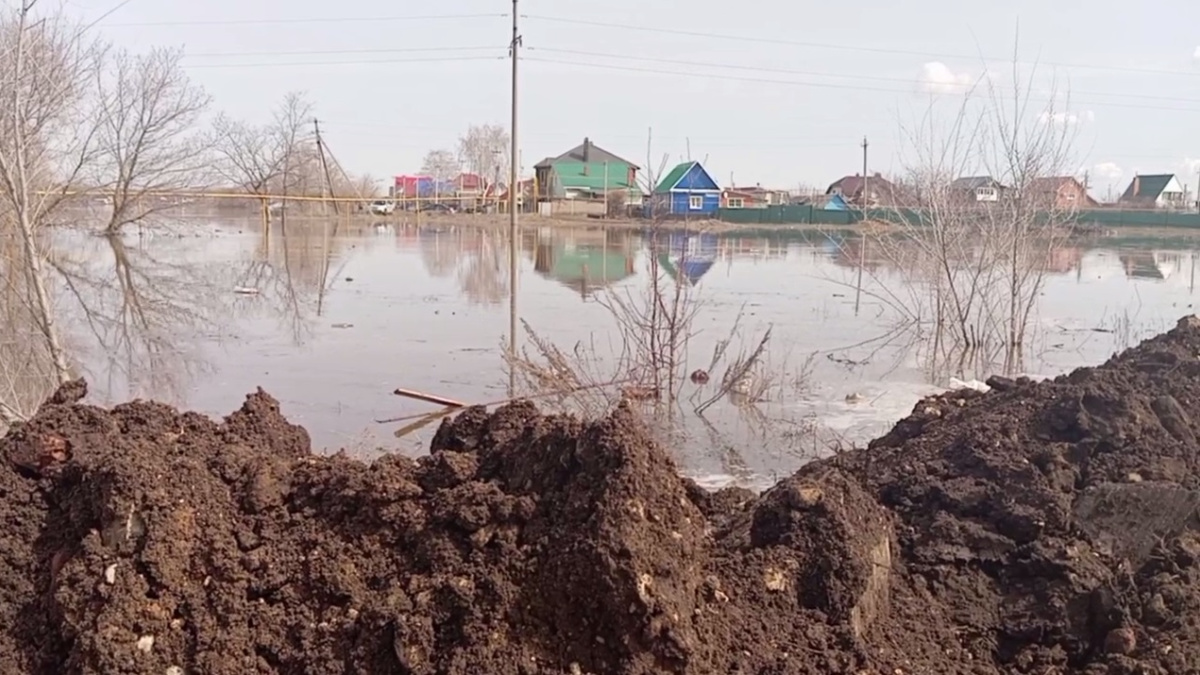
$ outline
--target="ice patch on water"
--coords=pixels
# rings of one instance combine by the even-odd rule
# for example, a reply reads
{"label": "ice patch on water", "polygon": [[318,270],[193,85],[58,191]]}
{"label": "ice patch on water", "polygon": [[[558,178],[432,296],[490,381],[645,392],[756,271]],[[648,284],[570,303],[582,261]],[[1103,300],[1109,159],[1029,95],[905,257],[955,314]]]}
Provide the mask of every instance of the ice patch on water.
{"label": "ice patch on water", "polygon": [[687,476],[705,490],[714,491],[730,487],[738,487],[760,492],[770,487],[776,482],[765,476],[736,477],[730,474],[722,473],[714,473],[710,474],[696,475]]}

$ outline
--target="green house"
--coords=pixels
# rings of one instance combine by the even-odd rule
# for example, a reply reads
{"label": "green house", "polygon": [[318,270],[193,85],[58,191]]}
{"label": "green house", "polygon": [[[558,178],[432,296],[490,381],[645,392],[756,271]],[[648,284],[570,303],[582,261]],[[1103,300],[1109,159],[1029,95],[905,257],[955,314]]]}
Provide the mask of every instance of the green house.
{"label": "green house", "polygon": [[589,138],[584,138],[583,143],[556,157],[546,158],[534,166],[538,201],[550,201],[562,199],[597,199],[621,191],[628,193],[627,203],[641,203],[642,191],[637,185],[638,166],[592,143]]}

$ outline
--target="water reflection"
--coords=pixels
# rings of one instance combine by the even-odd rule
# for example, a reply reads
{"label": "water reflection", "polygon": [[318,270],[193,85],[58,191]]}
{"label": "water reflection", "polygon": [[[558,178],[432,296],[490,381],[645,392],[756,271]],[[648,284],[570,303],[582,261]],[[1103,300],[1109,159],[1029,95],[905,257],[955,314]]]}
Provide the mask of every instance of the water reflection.
{"label": "water reflection", "polygon": [[503,302],[508,294],[507,244],[499,230],[453,227],[449,228],[405,226],[401,236],[410,241],[415,236],[424,266],[431,276],[438,278],[455,277],[463,294],[471,304],[494,305]]}
{"label": "water reflection", "polygon": [[60,306],[71,336],[79,343],[76,349],[90,382],[113,397],[128,398],[156,396],[173,400],[181,398],[191,378],[210,371],[199,341],[220,334],[232,278],[228,267],[205,259],[206,247],[181,237],[159,242],[110,236],[100,237],[79,233],[66,233],[55,239],[52,249]]}
{"label": "water reflection", "polygon": [[26,273],[24,251],[17,237],[6,234],[0,237],[0,271],[5,281],[0,298],[0,312],[4,313],[0,321],[0,428],[30,415],[45,397],[51,393],[56,385],[56,377],[50,353],[42,336],[42,325],[35,310],[34,290]]}
{"label": "water reflection", "polygon": [[[53,238],[54,296],[66,345],[102,401],[143,395],[223,415],[259,384],[280,398],[287,412],[310,429],[317,446],[420,450],[431,432],[398,441],[372,420],[428,412],[430,407],[390,396],[395,387],[413,388],[468,402],[499,400],[505,396],[499,344],[507,331],[507,247],[504,228],[288,220],[267,230],[191,226],[174,234],[108,239],[64,231]],[[736,343],[750,343],[771,326],[770,371],[793,372],[808,363],[808,387],[778,388],[766,403],[750,409],[722,402],[706,416],[663,425],[688,472],[752,481],[783,473],[832,442],[863,442],[910,409],[916,397],[960,379],[984,376],[1004,365],[1045,376],[1097,361],[1173,324],[1193,303],[1196,255],[1191,237],[1130,237],[1070,242],[1055,249],[1046,262],[1048,277],[1035,311],[1033,336],[1010,364],[993,351],[955,360],[927,333],[903,329],[887,298],[925,292],[904,248],[884,252],[848,232],[788,232],[651,234],[632,230],[527,228],[521,241],[521,318],[570,356],[580,349],[619,354],[620,338],[606,301],[644,289],[652,264],[696,295],[698,303],[683,373],[707,366],[715,347],[741,318]],[[38,335],[25,279],[11,264],[21,254],[7,238],[0,241],[6,284],[0,300],[0,398],[27,413],[54,385],[53,370]]]}
{"label": "water reflection", "polygon": [[323,312],[326,298],[348,262],[353,239],[339,235],[337,221],[292,219],[288,222],[279,222],[259,231],[254,238],[255,243],[247,261],[242,264],[233,289],[243,289],[234,304],[236,311],[243,313],[261,313],[265,311],[277,318],[296,345],[302,344],[311,336],[313,327]]}
{"label": "water reflection", "polygon": [[587,302],[595,293],[633,276],[635,272],[635,238],[633,232],[604,230],[580,231],[566,237],[550,228],[539,228],[532,238],[533,269],[538,274],[576,292]]}

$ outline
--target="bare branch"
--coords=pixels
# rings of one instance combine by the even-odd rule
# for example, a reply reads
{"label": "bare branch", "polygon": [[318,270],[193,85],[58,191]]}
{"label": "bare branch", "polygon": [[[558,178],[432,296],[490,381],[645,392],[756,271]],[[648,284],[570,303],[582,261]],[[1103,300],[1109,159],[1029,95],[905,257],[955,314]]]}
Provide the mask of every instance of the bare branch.
{"label": "bare branch", "polygon": [[210,103],[210,97],[189,79],[180,64],[182,50],[155,49],[144,55],[132,55],[125,51],[112,53],[105,68],[96,71],[99,104],[98,158],[91,172],[96,186],[108,195],[111,209],[104,231],[110,234],[118,232],[122,226],[144,220],[155,211],[158,201],[150,198],[152,192],[193,188],[201,185],[207,165],[208,141],[196,132],[195,125]]}

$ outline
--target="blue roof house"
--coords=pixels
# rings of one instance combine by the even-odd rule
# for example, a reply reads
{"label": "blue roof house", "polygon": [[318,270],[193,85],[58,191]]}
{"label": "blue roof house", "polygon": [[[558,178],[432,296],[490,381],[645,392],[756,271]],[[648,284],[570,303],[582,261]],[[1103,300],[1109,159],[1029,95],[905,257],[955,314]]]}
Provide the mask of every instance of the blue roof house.
{"label": "blue roof house", "polygon": [[656,207],[671,215],[711,215],[716,213],[720,205],[721,190],[712,177],[699,162],[692,161],[682,163],[673,168],[655,187],[654,192]]}
{"label": "blue roof house", "polygon": [[842,195],[838,194],[834,194],[829,196],[823,208],[824,210],[837,211],[845,211],[849,210],[849,206]]}

